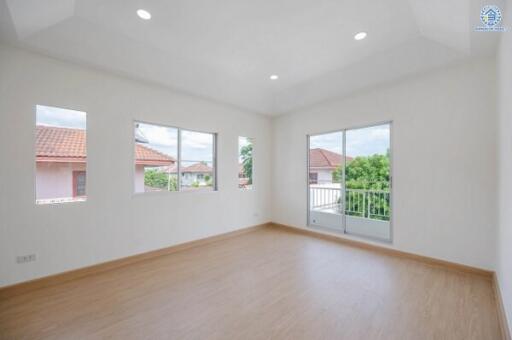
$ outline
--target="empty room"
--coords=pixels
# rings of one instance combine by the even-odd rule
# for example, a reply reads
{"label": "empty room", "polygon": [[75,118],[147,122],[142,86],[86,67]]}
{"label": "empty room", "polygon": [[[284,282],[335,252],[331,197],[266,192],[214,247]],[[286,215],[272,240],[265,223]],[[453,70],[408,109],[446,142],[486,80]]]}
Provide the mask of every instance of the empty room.
{"label": "empty room", "polygon": [[220,0],[0,0],[0,339],[184,339],[511,340],[512,320],[512,2],[477,0]]}

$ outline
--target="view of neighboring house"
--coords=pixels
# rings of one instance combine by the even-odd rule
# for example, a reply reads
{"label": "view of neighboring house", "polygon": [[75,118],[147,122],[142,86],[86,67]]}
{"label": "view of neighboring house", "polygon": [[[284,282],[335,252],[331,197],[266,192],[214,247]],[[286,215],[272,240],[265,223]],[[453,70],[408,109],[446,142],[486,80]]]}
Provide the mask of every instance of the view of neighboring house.
{"label": "view of neighboring house", "polygon": [[186,167],[183,167],[181,170],[182,175],[181,184],[183,186],[191,186],[195,184],[195,183],[200,186],[204,186],[208,184],[213,174],[213,169],[206,164],[202,163],[196,163]]}
{"label": "view of neighboring house", "polygon": [[[342,155],[322,148],[316,148],[310,150],[309,159],[309,184],[328,184],[333,183],[333,173],[342,163]],[[347,162],[353,160],[348,155],[346,158]]]}
{"label": "view of neighboring house", "polygon": [[[36,198],[39,202],[52,201],[50,202],[75,201],[84,199],[86,194],[86,131],[81,129],[67,128],[38,125],[36,132]],[[171,157],[142,145],[136,144],[135,151],[136,159],[135,186],[144,188],[144,168],[148,166],[161,166],[174,164],[175,160]]]}
{"label": "view of neighboring house", "polygon": [[[211,185],[211,181],[213,174],[213,169],[205,163],[200,162],[184,167],[180,168],[181,176],[181,185],[185,187],[197,185],[198,186],[204,186]],[[172,174],[177,174],[177,166],[175,165],[170,166],[158,167],[158,171],[165,173]]]}
{"label": "view of neighboring house", "polygon": [[174,166],[176,162],[175,158],[153,149],[147,146],[135,143],[135,188],[135,192],[145,192],[145,172],[146,168],[150,168],[164,166]]}

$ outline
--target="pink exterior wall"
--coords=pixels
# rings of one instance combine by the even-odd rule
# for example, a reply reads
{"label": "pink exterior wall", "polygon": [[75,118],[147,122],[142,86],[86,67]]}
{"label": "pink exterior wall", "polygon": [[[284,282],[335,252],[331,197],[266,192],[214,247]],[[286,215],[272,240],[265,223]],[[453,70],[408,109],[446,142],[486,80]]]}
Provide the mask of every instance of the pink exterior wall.
{"label": "pink exterior wall", "polygon": [[[71,198],[73,195],[73,171],[85,171],[87,166],[83,163],[68,163],[46,162],[36,162],[36,199],[40,200],[44,199],[67,198]],[[134,178],[135,192],[144,192],[144,165],[136,165]]]}
{"label": "pink exterior wall", "polygon": [[69,198],[73,196],[73,171],[86,171],[86,164],[82,163],[67,163],[45,162],[36,162],[36,199]]}
{"label": "pink exterior wall", "polygon": [[136,165],[135,168],[134,184],[136,193],[145,192],[144,181],[144,165]]}

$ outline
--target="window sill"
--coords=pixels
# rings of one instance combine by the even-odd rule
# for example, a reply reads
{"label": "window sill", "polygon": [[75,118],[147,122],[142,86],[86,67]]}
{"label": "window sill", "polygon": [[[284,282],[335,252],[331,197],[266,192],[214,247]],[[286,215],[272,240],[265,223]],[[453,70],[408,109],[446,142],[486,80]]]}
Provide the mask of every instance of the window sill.
{"label": "window sill", "polygon": [[87,197],[75,197],[73,198],[65,198],[45,199],[36,199],[36,205],[40,206],[51,205],[67,204],[74,203],[78,203],[85,202],[87,201]]}

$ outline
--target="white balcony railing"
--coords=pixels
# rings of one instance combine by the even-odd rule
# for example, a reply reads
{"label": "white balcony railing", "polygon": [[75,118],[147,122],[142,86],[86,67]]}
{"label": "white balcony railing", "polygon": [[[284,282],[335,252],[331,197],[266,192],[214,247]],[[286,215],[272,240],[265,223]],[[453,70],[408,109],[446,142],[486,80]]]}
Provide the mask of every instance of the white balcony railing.
{"label": "white balcony railing", "polygon": [[313,210],[340,214],[344,210],[347,215],[380,220],[389,220],[390,214],[390,192],[381,190],[346,189],[345,194],[345,204],[342,204],[342,192],[341,188],[337,187],[317,185],[310,185],[310,208]]}

